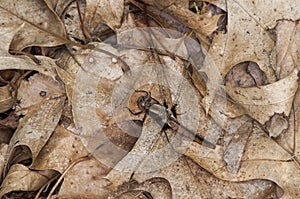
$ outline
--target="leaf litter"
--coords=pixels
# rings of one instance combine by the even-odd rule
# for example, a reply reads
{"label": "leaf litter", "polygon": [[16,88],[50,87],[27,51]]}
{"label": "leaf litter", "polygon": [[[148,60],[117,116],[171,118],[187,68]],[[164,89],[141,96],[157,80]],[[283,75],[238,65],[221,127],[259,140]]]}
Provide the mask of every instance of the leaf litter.
{"label": "leaf litter", "polygon": [[[68,26],[64,10],[70,8],[70,2],[24,2],[3,1],[0,5],[2,40],[0,66],[1,71],[0,76],[4,77],[3,70],[14,69],[20,74],[31,74],[19,79],[20,84],[10,80],[1,84],[0,118],[1,122],[0,131],[14,132],[9,142],[1,143],[1,166],[3,175],[0,196],[18,196],[16,192],[35,193],[47,186],[55,188],[53,181],[63,174],[64,180],[54,192],[45,191],[49,198],[53,194],[65,198],[81,197],[86,198],[132,198],[136,197],[153,198],[224,198],[228,197],[253,198],[298,198],[299,173],[298,104],[298,29],[299,9],[290,1],[263,2],[255,1],[206,1],[210,3],[182,1],[119,1],[99,0],[74,5],[70,17],[78,15],[76,20],[84,22],[79,26]],[[160,145],[141,142],[153,135],[152,141],[163,140],[164,134],[150,133],[151,129],[147,127],[147,122],[153,125],[149,117],[144,121],[144,125],[135,127],[133,135],[127,136],[118,126],[117,120],[118,116],[111,114],[112,107],[110,99],[116,82],[125,76],[121,60],[127,62],[131,70],[150,61],[148,46],[138,49],[125,50],[114,45],[119,38],[100,45],[102,53],[93,54],[111,69],[100,72],[101,76],[91,77],[87,75],[100,71],[92,64],[86,66],[83,60],[89,60],[91,46],[87,46],[85,50],[80,49],[86,43],[107,33],[101,31],[110,29],[120,34],[125,29],[145,26],[150,23],[159,26],[182,30],[177,24],[183,25],[188,32],[182,32],[180,36],[161,34],[159,41],[168,47],[158,49],[159,57],[185,78],[198,93],[198,99],[203,101],[197,105],[200,121],[197,132],[204,132],[206,138],[217,144],[214,150],[184,139],[170,148],[169,152],[185,155],[162,168],[149,173],[131,173],[114,172],[123,160],[127,165],[126,157],[133,152],[144,153],[141,170],[152,167],[145,159],[154,160],[154,156],[148,156],[154,148]],[[67,43],[75,46],[61,51],[55,59],[42,53],[34,56],[41,61],[39,65],[31,55],[36,48],[59,46]],[[93,91],[97,100],[80,109],[75,104],[85,104],[86,93],[77,92],[94,79],[99,78]],[[110,140],[118,147],[122,149],[122,153],[99,155],[104,138]],[[188,37],[194,37],[193,32],[201,43],[193,46],[196,51],[194,58],[187,57],[184,42]],[[96,128],[105,129],[100,135],[98,131],[82,134],[82,129],[93,127],[96,123]],[[220,30],[219,23],[224,15],[228,16],[226,29]],[[194,105],[177,117],[182,118],[191,113]],[[71,164],[91,153],[91,159]],[[104,159],[111,161],[111,167],[101,164]],[[169,18],[174,24],[161,20],[161,15]],[[78,85],[78,75],[87,76]],[[170,49],[178,50],[185,56],[172,56],[177,52]],[[68,111],[71,104],[75,122]],[[242,65],[242,71],[235,71],[236,65]],[[89,115],[95,110],[95,117],[89,121]],[[19,122],[9,124],[9,117]],[[13,55],[8,52],[19,54],[23,49],[24,55]],[[142,41],[144,37],[136,36],[135,39]],[[145,21],[145,15],[152,17]],[[78,122],[78,116],[85,123]],[[87,140],[94,145],[87,146]],[[23,13],[31,13],[30,18]],[[127,12],[133,8],[136,12]],[[153,97],[157,97],[153,89]],[[76,13],[78,5],[80,12]]]}

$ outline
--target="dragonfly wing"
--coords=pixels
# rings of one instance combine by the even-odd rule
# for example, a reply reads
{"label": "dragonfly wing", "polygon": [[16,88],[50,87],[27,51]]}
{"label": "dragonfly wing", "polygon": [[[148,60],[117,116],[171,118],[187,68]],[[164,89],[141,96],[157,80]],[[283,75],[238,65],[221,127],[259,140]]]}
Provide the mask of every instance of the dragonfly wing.
{"label": "dragonfly wing", "polygon": [[149,110],[149,116],[161,127],[160,131],[163,127],[167,122],[168,118],[167,113],[167,109],[163,106],[159,104],[155,104],[151,106]]}

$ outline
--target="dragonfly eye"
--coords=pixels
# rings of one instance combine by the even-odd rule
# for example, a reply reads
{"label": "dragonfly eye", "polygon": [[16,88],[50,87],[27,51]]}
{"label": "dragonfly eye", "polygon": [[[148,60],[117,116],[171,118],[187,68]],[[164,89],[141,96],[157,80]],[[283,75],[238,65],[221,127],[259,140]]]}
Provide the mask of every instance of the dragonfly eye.
{"label": "dragonfly eye", "polygon": [[145,104],[145,108],[147,109],[151,109],[149,108],[153,105],[152,104],[148,102],[148,103]]}
{"label": "dragonfly eye", "polygon": [[137,101],[139,105],[140,104],[145,102],[144,96],[140,96]]}

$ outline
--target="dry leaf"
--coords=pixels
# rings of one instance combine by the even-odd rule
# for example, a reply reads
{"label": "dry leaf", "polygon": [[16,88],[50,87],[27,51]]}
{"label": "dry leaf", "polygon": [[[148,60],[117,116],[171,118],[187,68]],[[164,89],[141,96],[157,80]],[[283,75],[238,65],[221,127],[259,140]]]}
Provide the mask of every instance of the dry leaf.
{"label": "dry leaf", "polygon": [[[57,75],[53,69],[57,67],[53,59],[41,56],[36,57],[41,61],[41,65],[38,65],[26,56],[13,56],[8,53],[9,49],[17,50],[21,50],[26,47],[35,45],[46,46],[53,46],[60,45],[64,43],[60,38],[65,38],[64,28],[58,17],[49,9],[45,3],[41,1],[37,2],[19,1],[16,5],[11,1],[1,1],[0,6],[1,30],[1,41],[2,41],[0,49],[0,70],[11,69],[34,70],[54,78]],[[30,17],[25,13],[31,13]]]}
{"label": "dry leaf", "polygon": [[[287,150],[292,154],[292,159],[294,160],[299,156],[300,152],[299,126],[299,115],[300,93],[299,88],[296,93],[295,98],[293,103],[293,107],[291,112],[289,120],[288,128],[287,130],[283,132],[282,136],[277,137],[278,142]],[[295,162],[296,164],[300,166],[298,162]]]}
{"label": "dry leaf", "polygon": [[13,88],[9,85],[4,86],[0,87],[0,113],[2,113],[8,110],[13,106],[15,101],[12,95],[12,92]]}
{"label": "dry leaf", "polygon": [[95,158],[79,163],[76,165],[65,175],[63,183],[58,194],[59,198],[80,198],[85,199],[83,198],[89,199],[96,198],[94,199],[101,198],[107,198],[111,191],[106,187],[111,183],[103,177],[104,173],[107,173],[106,168],[103,167]]}
{"label": "dry leaf", "polygon": [[58,75],[64,84],[66,88],[66,91],[68,99],[68,104],[70,105],[72,102],[72,98],[74,86],[76,77],[75,78],[75,73],[72,73],[64,70],[60,68],[57,68],[56,70]]}
{"label": "dry leaf", "polygon": [[88,153],[82,144],[78,136],[75,135],[61,126],[57,126],[46,145],[44,146],[30,167],[31,169],[40,170],[49,170],[47,169],[55,170],[61,173],[68,167],[70,163],[81,157],[86,156]]}
{"label": "dry leaf", "polygon": [[[37,58],[42,61],[40,65],[35,64],[32,60],[27,57],[23,56],[13,56],[8,53],[9,48],[12,40],[14,37],[15,33],[19,30],[20,26],[23,22],[16,17],[9,16],[7,12],[0,12],[0,17],[2,21],[3,19],[3,23],[1,26],[1,36],[2,34],[1,41],[2,41],[0,49],[0,70],[11,69],[32,70],[39,71],[39,72],[52,77],[53,79],[56,75],[55,70],[56,66],[55,61],[47,57],[37,56]],[[0,9],[4,9],[2,8],[0,4]]]}
{"label": "dry leaf", "polygon": [[[192,29],[196,31],[196,33],[198,33],[202,35],[207,36],[213,33],[218,28],[217,23],[219,19],[222,15],[221,14],[210,16],[206,14],[201,15],[197,15],[197,14],[192,12],[185,8],[179,6],[173,5],[172,5],[165,10],[167,12],[175,18],[180,22]],[[188,20],[185,19],[190,19]]]}
{"label": "dry leaf", "polygon": [[22,111],[25,116],[20,120],[19,125],[10,142],[6,160],[5,172],[14,163],[31,158],[35,159],[48,140],[60,118],[65,98],[63,87],[57,82],[48,77],[38,74],[29,79],[29,82],[23,81],[18,92],[18,98],[24,99],[19,106],[24,109]]}
{"label": "dry leaf", "polygon": [[[274,48],[274,42],[272,36],[266,30],[274,27],[277,20],[286,18],[289,19],[298,19],[300,16],[298,9],[295,9],[292,1],[284,1],[268,2],[264,3],[259,1],[239,1],[232,0],[227,1],[228,15],[228,19],[227,34],[225,35],[220,34],[215,36],[212,47],[209,51],[209,54],[213,57],[214,61],[219,67],[219,69],[223,77],[227,74],[234,65],[246,61],[251,61],[256,62],[265,74],[270,82],[274,82],[275,78],[273,69],[269,67],[275,61],[269,56]],[[286,8],[293,8],[287,12]]]}
{"label": "dry leaf", "polygon": [[[41,151],[38,156],[34,161],[30,168],[36,170],[54,170],[63,173],[71,163],[82,157],[87,155],[88,151],[84,147],[79,137],[75,135],[61,126],[58,126],[52,135],[47,143]],[[96,198],[103,197],[108,194],[108,190],[104,188],[108,185],[106,180],[103,178],[104,174],[108,172],[106,168],[94,159],[92,159],[79,163],[70,169],[64,177],[64,180],[59,192],[59,197],[69,197],[92,198]]]}
{"label": "dry leaf", "polygon": [[[268,195],[270,191],[274,188],[274,184],[267,181],[258,180],[234,183],[217,179],[194,162],[184,157],[182,157],[171,164],[159,170],[149,173],[135,173],[133,178],[141,184],[137,184],[131,181],[126,182],[119,187],[116,193],[118,194],[122,193],[127,196],[135,190],[139,190],[141,192],[133,192],[143,196],[141,193],[146,192],[150,193],[153,198],[170,198],[170,194],[174,198],[195,198],[195,196],[202,198],[243,198],[241,197],[253,198],[261,196],[261,198]],[[165,187],[155,191],[155,189],[158,183],[162,185],[159,187]],[[148,183],[152,183],[152,187],[144,186]]]}
{"label": "dry leaf", "polygon": [[[51,0],[47,0],[45,1],[49,7],[55,7],[55,12],[56,12],[58,16],[62,16],[62,15],[66,9],[73,1],[74,0],[59,0],[54,2]],[[55,6],[49,6],[49,4],[55,4]],[[47,1],[52,1],[51,3]]]}
{"label": "dry leaf", "polygon": [[243,181],[253,179],[268,179],[274,182],[284,190],[284,194],[283,198],[296,198],[300,194],[299,191],[298,186],[300,182],[300,169],[296,162],[292,161],[289,152],[284,149],[274,141],[267,136],[265,132],[256,127],[255,127],[249,139],[242,158],[240,168],[237,174],[233,174],[228,172],[223,161],[223,152],[222,148],[217,148],[217,150],[213,151],[209,154],[203,151],[203,149],[194,143],[190,144],[188,150],[184,150],[186,155],[190,157],[204,168],[220,179],[232,181]]}
{"label": "dry leaf", "polygon": [[32,70],[37,71],[54,79],[57,75],[55,69],[58,66],[55,64],[55,60],[46,57],[40,56],[36,56],[40,61],[41,59],[41,64],[39,65],[35,64],[30,58],[23,56],[10,56],[12,55],[5,56],[1,56],[2,55],[3,55],[1,52],[0,61],[0,70],[13,69],[28,70]]}
{"label": "dry leaf", "polygon": [[0,197],[2,197],[6,194],[13,191],[37,191],[52,178],[56,175],[57,175],[57,173],[53,171],[42,172],[29,170],[27,167],[21,164],[15,164],[10,168],[9,172],[2,183],[0,191]]}
{"label": "dry leaf", "polygon": [[8,0],[6,1],[1,1],[0,8],[2,10],[1,14],[1,18],[3,21],[1,30],[5,33],[10,35],[14,34],[11,41],[10,49],[15,50],[21,50],[29,46],[56,46],[65,43],[66,35],[64,27],[58,16],[42,1],[28,1],[24,0],[20,1],[16,4],[13,2]]}
{"label": "dry leaf", "polygon": [[288,120],[284,116],[277,114],[275,114],[266,124],[266,128],[269,133],[270,138],[271,137],[276,138],[280,135],[281,135],[284,130],[288,129]]}
{"label": "dry leaf", "polygon": [[263,86],[247,88],[234,87],[226,86],[226,91],[229,96],[237,103],[241,105],[247,112],[250,116],[258,121],[263,124],[267,121],[276,113],[284,113],[285,117],[289,115],[294,97],[298,87],[298,71],[294,70],[289,76],[283,79],[271,84]]}
{"label": "dry leaf", "polygon": [[2,144],[4,143],[0,144],[0,175],[2,176],[3,173],[2,173],[4,169],[5,163],[5,155],[7,151],[8,145],[9,144]]}
{"label": "dry leaf", "polygon": [[244,154],[244,149],[248,140],[249,135],[252,131],[252,122],[246,122],[239,128],[235,134],[233,134],[224,152],[224,161],[226,162],[227,166],[227,170],[231,173],[237,173],[240,166],[240,162],[242,158],[243,152]]}
{"label": "dry leaf", "polygon": [[122,0],[87,0],[86,3],[85,18],[84,16],[86,28],[91,32],[89,33],[93,33],[94,31],[100,23],[104,23],[105,24],[114,30],[121,25],[121,20],[123,15],[124,5],[124,1]]}
{"label": "dry leaf", "polygon": [[172,197],[172,191],[170,185],[166,179],[156,177],[158,178],[151,178],[143,182],[139,183],[137,181],[133,181],[123,184],[122,187],[119,187],[120,190],[116,193],[117,196],[113,198],[124,199],[128,199],[126,198],[132,199],[136,199],[137,197],[146,199],[149,198],[154,198],[167,199]]}
{"label": "dry leaf", "polygon": [[[270,20],[273,22],[280,17],[272,14],[273,18],[267,16],[264,20],[262,17],[265,13],[271,11],[269,5],[259,4],[259,7],[256,6],[257,1],[252,1],[254,5],[248,1],[238,2],[231,0],[227,1],[228,17],[228,24],[227,28],[228,32],[224,35],[220,34],[214,37],[212,47],[208,52],[213,59],[223,77],[228,73],[233,66],[241,62],[250,61],[256,62],[267,77],[270,82],[275,82],[275,77],[273,69],[269,67],[271,63],[270,56],[269,56],[274,47],[274,42],[270,34],[266,30],[267,24],[261,22],[260,19],[265,21]],[[285,2],[276,1],[277,7],[281,9],[282,8],[281,4],[287,5]],[[249,12],[246,10],[254,10],[256,13]],[[244,6],[245,3],[251,4],[248,7]],[[271,7],[275,7],[273,2]],[[261,9],[261,13],[257,11]]]}
{"label": "dry leaf", "polygon": [[[62,8],[58,8],[58,12],[63,12],[61,13],[60,14],[67,32],[68,37],[74,40],[81,41],[85,42],[87,38],[84,36],[87,35],[90,37],[88,33],[86,35],[86,30],[82,29],[82,25],[80,17],[84,18],[83,14],[86,4],[82,1],[78,1],[78,8],[77,6],[77,2],[75,1],[63,1],[65,2],[61,4],[58,6],[63,6]],[[81,17],[79,14],[78,10],[80,10]],[[59,9],[64,9],[62,10]]]}
{"label": "dry leaf", "polygon": [[222,9],[222,10],[227,11],[227,7],[226,0],[205,0],[205,2],[207,2],[216,6]]}
{"label": "dry leaf", "polygon": [[276,51],[276,64],[277,62],[276,74],[279,79],[281,79],[285,77],[289,74],[295,69],[293,68],[297,68],[299,69],[298,63],[300,59],[299,54],[299,50],[300,42],[299,38],[300,30],[300,25],[296,22],[285,20],[284,21],[280,21],[276,27],[277,34]]}
{"label": "dry leaf", "polygon": [[183,24],[194,30],[198,33],[204,36],[204,37],[209,35],[215,31],[218,28],[217,23],[222,14],[215,15],[211,16],[211,13],[207,13],[199,15],[190,11],[187,6],[186,8],[186,3],[176,3],[178,2],[173,0],[167,1],[145,0],[142,1],[148,4],[155,6],[159,9],[164,11],[171,15],[177,20]]}

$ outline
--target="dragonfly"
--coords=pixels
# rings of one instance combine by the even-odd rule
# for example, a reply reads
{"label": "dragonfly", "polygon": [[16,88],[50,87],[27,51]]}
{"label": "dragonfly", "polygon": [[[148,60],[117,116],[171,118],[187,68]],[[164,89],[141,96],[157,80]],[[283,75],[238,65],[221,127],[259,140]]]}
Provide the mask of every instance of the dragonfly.
{"label": "dragonfly", "polygon": [[212,149],[215,149],[215,145],[201,136],[197,134],[188,128],[181,124],[180,123],[176,117],[176,110],[173,108],[169,109],[164,105],[160,104],[160,102],[152,97],[150,92],[148,92],[144,90],[135,90],[135,92],[141,93],[145,94],[140,96],[139,96],[137,100],[137,105],[140,111],[136,112],[133,111],[128,108],[127,108],[132,115],[139,115],[143,113],[144,113],[144,118],[143,116],[142,122],[144,121],[146,116],[148,115],[153,118],[155,122],[156,122],[165,129],[169,128],[179,133],[183,136],[188,138],[192,137],[193,141],[197,143],[208,147]]}

